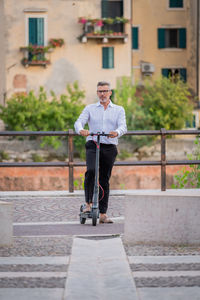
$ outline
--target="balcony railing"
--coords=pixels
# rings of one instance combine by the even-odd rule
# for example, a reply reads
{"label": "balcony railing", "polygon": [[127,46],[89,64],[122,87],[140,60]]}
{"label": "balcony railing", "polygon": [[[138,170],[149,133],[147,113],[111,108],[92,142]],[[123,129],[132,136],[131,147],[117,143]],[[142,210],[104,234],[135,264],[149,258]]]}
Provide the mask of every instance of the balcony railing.
{"label": "balcony railing", "polygon": [[78,22],[83,24],[83,33],[79,38],[82,43],[87,43],[88,39],[99,40],[104,43],[106,43],[110,40],[121,40],[126,43],[128,38],[128,36],[125,32],[125,25],[130,20],[123,18],[118,17],[114,18],[94,19],[90,19],[80,18]]}
{"label": "balcony railing", "polygon": [[[51,52],[51,51],[49,48],[47,51],[45,47],[44,47],[40,49],[39,48],[40,46],[36,46],[38,47],[37,49],[36,47],[35,53],[29,49],[31,47],[27,46],[29,47],[22,47],[21,46],[20,51],[23,52],[23,58],[21,61],[22,65],[24,65],[24,67],[33,66],[41,66],[45,67],[50,64],[50,60],[47,58],[47,54]],[[38,48],[39,50],[37,50]]]}
{"label": "balcony railing", "polygon": [[50,39],[47,46],[39,45],[33,45],[31,44],[26,47],[20,47],[20,50],[23,54],[23,58],[21,61],[22,65],[26,66],[24,67],[33,66],[43,66],[45,67],[50,64],[50,60],[48,57],[48,55],[52,52],[54,48],[58,47],[62,47],[64,45],[64,41],[61,37],[60,39]]}
{"label": "balcony railing", "polygon": [[[114,166],[161,166],[161,191],[166,191],[166,165],[190,165],[195,164],[200,165],[200,160],[166,160],[166,135],[200,135],[200,130],[166,130],[163,128],[160,130],[156,130],[128,131],[125,135],[142,136],[150,136],[148,135],[157,136],[161,136],[161,155],[160,160],[156,161],[119,161],[115,162]],[[86,162],[74,162],[73,158],[74,156],[73,137],[78,135],[72,130],[70,128],[69,131],[49,131],[45,132],[35,131],[6,131],[0,132],[0,136],[68,136],[68,162],[34,162],[26,163],[28,162],[16,163],[8,163],[4,162],[0,163],[0,167],[63,167],[69,167],[69,192],[74,192],[74,167],[86,166]]]}

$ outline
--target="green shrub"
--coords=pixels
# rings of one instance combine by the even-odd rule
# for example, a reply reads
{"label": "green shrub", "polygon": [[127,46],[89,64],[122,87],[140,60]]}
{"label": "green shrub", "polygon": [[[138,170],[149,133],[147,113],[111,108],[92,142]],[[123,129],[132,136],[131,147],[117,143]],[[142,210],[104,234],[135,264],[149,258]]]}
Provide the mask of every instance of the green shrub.
{"label": "green shrub", "polygon": [[[0,105],[0,118],[5,122],[6,130],[19,131],[66,131],[74,128],[74,123],[85,106],[82,102],[85,96],[84,91],[79,89],[78,83],[76,82],[72,86],[67,84],[66,94],[63,94],[58,98],[52,90],[51,95],[51,99],[48,99],[47,95],[43,87],[40,87],[39,93],[37,97],[33,91],[29,92],[28,95],[13,95],[6,103],[6,107]],[[42,138],[41,146],[47,144],[57,148],[61,146],[61,137],[47,137]],[[85,139],[78,138],[74,140],[76,148],[79,150],[81,156],[83,152],[83,144],[85,143]]]}
{"label": "green shrub", "polygon": [[[194,188],[200,188],[200,165],[189,165],[189,169],[185,167],[184,167],[174,176],[175,182],[176,183],[172,185],[172,188],[187,188],[185,187]],[[190,160],[200,160],[200,138],[198,137],[194,142],[196,146],[195,149],[194,154],[188,154],[187,157]]]}
{"label": "green shrub", "polygon": [[32,157],[33,162],[42,162],[45,160],[41,157],[43,156],[38,155],[40,154],[34,153],[33,152]]}
{"label": "green shrub", "polygon": [[8,159],[10,158],[8,153],[4,151],[0,151],[0,161],[6,160],[10,160]]}

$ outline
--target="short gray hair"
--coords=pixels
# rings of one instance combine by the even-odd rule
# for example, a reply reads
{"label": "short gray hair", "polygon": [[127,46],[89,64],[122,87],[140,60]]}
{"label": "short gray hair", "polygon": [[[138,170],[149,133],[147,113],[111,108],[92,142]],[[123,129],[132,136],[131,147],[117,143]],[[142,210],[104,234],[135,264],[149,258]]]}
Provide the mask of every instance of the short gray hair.
{"label": "short gray hair", "polygon": [[107,85],[109,88],[110,90],[111,86],[110,83],[106,81],[101,81],[97,83],[97,89],[99,86],[103,86]]}

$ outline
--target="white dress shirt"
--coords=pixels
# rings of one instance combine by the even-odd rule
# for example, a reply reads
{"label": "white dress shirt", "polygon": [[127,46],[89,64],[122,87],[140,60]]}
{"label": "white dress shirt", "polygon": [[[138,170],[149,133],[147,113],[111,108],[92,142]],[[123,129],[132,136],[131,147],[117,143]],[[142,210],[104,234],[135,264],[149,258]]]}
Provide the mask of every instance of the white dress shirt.
{"label": "white dress shirt", "polygon": [[[85,124],[88,123],[89,127],[89,131],[93,133],[101,132],[108,133],[111,131],[115,131],[118,133],[118,137],[112,138],[101,136],[100,138],[100,142],[106,144],[113,144],[118,145],[118,138],[127,132],[126,120],[124,108],[121,106],[113,104],[110,100],[110,102],[105,110],[103,105],[100,104],[100,102],[93,104],[87,105],[84,109],[75,123],[74,125],[76,133],[80,134],[80,131],[84,129]],[[96,140],[96,136],[88,136],[86,140]]]}

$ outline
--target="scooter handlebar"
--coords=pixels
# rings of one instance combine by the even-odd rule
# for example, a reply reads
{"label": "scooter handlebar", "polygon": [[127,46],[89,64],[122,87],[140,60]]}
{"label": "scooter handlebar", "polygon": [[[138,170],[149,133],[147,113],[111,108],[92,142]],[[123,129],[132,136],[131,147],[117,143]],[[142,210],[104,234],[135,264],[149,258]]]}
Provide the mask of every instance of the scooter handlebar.
{"label": "scooter handlebar", "polygon": [[106,134],[105,132],[100,132],[94,133],[92,132],[88,135],[93,136],[110,136],[110,134]]}

